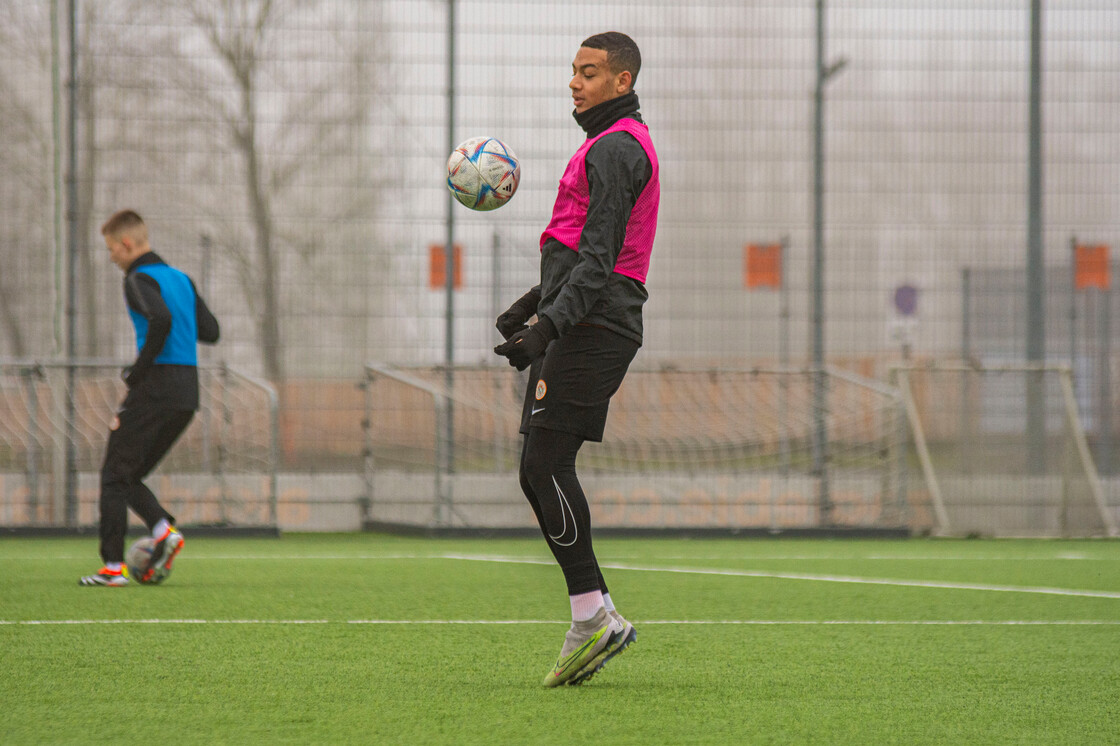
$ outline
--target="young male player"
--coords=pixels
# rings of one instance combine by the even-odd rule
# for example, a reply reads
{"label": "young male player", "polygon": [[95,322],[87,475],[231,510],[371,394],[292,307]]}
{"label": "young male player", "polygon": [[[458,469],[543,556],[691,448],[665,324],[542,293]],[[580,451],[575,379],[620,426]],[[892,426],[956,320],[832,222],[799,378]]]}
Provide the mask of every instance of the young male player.
{"label": "young male player", "polygon": [[[520,465],[520,483],[550,547],[565,576],[573,620],[555,666],[544,679],[547,687],[582,684],[637,637],[633,626],[616,612],[592,548],[590,510],[574,468],[583,441],[602,441],[609,403],[643,341],[642,307],[648,296],[644,285],[654,239],[660,193],[658,160],[633,89],[641,62],[638,46],[625,34],[610,31],[585,39],[574,58],[569,86],[575,107],[574,118],[588,136],[564,170],[550,223],[541,236],[541,282],[498,317],[496,325],[507,341],[494,349],[520,370],[531,368],[520,429],[525,436]],[[537,324],[525,324],[536,313]]]}
{"label": "young male player", "polygon": [[112,422],[101,475],[100,514],[100,553],[105,565],[98,573],[80,578],[80,585],[118,587],[130,583],[123,557],[128,508],[132,508],[146,524],[156,542],[150,567],[139,581],[161,582],[184,544],[182,534],[173,526],[175,520],[142,482],[188,425],[199,405],[197,342],[217,343],[220,326],[186,274],[168,265],[150,248],[147,227],[136,211],[124,210],[113,214],[101,228],[111,261],[125,272],[124,291],[128,311],[136,332],[139,355],[123,376],[129,391]]}

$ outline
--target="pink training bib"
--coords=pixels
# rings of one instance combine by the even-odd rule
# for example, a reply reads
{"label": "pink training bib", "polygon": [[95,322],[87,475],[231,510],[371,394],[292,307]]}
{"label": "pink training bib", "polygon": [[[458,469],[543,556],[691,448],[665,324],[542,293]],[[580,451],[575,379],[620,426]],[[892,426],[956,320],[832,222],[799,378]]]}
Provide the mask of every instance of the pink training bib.
{"label": "pink training bib", "polygon": [[615,272],[644,283],[648,272],[650,257],[655,236],[660,193],[658,160],[646,125],[633,119],[623,118],[597,137],[586,140],[572,157],[561,179],[551,221],[541,236],[541,247],[549,236],[577,252],[580,238],[587,217],[589,190],[586,171],[586,153],[598,139],[610,133],[624,131],[632,135],[642,147],[652,165],[652,176],[639,196],[628,221],[623,245],[614,268]]}

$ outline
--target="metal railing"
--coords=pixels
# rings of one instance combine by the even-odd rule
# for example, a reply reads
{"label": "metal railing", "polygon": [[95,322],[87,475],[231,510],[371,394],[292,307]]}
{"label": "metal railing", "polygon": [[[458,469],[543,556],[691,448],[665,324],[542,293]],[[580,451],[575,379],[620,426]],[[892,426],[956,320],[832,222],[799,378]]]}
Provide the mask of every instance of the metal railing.
{"label": "metal railing", "polygon": [[[90,497],[104,453],[111,418],[127,392],[120,378],[121,362],[101,360],[57,361],[0,361],[0,525],[85,526],[97,515]],[[277,525],[278,514],[279,416],[278,396],[271,384],[224,364],[199,365],[200,407],[198,414],[156,471],[174,482],[180,522],[222,525]]]}

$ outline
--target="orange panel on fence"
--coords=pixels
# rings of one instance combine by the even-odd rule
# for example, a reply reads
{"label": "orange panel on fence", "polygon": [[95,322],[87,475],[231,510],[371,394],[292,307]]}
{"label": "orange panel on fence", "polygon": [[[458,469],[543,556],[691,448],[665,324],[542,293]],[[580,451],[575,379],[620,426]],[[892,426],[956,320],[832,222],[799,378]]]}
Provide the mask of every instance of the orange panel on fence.
{"label": "orange panel on fence", "polygon": [[[440,289],[446,286],[446,267],[444,246],[432,244],[429,248],[429,288],[434,289]],[[462,287],[462,246],[456,242],[453,252],[454,263],[453,286],[456,290]]]}
{"label": "orange panel on fence", "polygon": [[745,247],[745,263],[744,284],[746,288],[763,287],[781,288],[782,259],[781,244],[761,245],[751,244]]}
{"label": "orange panel on fence", "polygon": [[1075,264],[1074,273],[1076,290],[1093,287],[1108,290],[1110,286],[1109,246],[1105,245],[1087,246],[1077,245],[1075,249]]}

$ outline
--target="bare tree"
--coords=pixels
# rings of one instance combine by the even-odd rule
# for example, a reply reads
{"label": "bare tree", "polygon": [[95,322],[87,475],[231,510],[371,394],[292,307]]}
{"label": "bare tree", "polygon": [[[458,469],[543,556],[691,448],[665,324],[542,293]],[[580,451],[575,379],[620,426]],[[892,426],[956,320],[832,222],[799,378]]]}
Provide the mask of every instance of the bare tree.
{"label": "bare tree", "polygon": [[21,100],[18,89],[0,71],[0,128],[5,134],[6,145],[0,151],[0,196],[10,213],[0,229],[0,241],[3,245],[5,270],[0,275],[0,324],[8,340],[7,348],[17,357],[24,357],[29,351],[25,340],[24,325],[29,319],[27,314],[20,313],[33,294],[22,289],[27,279],[21,275],[29,269],[28,242],[41,231],[40,221],[50,214],[36,215],[30,208],[25,190],[49,194],[49,184],[38,183],[45,165],[48,175],[50,162],[49,145],[42,140],[49,137],[49,123],[45,134],[41,123],[26,102]]}
{"label": "bare tree", "polygon": [[[369,94],[356,95],[354,88],[369,83],[374,59],[365,49],[377,46],[359,35],[332,39],[330,28],[345,30],[352,24],[347,16],[372,13],[377,3],[341,4],[317,0],[199,0],[187,3],[153,3],[147,11],[160,14],[160,28],[174,27],[174,33],[149,38],[153,67],[146,83],[165,96],[159,105],[175,123],[178,140],[193,145],[153,155],[195,188],[185,191],[182,198],[199,217],[211,225],[215,249],[235,265],[247,305],[254,318],[265,377],[280,384],[287,376],[284,323],[306,299],[300,290],[325,248],[338,241],[356,216],[372,226],[374,178],[355,163],[355,147],[362,148]],[[240,202],[246,209],[231,217],[230,202]],[[347,190],[323,188],[341,183],[355,188]]]}
{"label": "bare tree", "polygon": [[[219,119],[243,160],[244,187],[254,230],[254,254],[256,274],[248,289],[250,297],[259,298],[260,306],[257,316],[265,374],[271,381],[280,382],[285,379],[280,330],[278,269],[274,243],[273,207],[267,187],[259,131],[258,87],[267,34],[275,9],[272,0],[253,3],[230,1],[218,3],[200,2],[187,4],[184,9],[192,25],[200,31],[221,64],[221,73],[229,77],[234,84],[235,100],[231,102],[222,96],[225,87],[217,83],[193,89],[193,93],[207,101],[209,110],[218,112]],[[209,72],[192,63],[189,68],[200,73],[203,80],[214,79]]]}
{"label": "bare tree", "polygon": [[4,57],[0,69],[0,131],[3,135],[3,145],[0,149],[0,253],[3,263],[0,273],[0,327],[7,342],[0,347],[19,357],[49,351],[29,340],[51,337],[43,332],[50,328],[51,315],[50,288],[52,248],[52,147],[50,66],[51,62],[50,23],[47,7],[42,4],[16,4],[0,7],[0,48]]}
{"label": "bare tree", "polygon": [[94,357],[102,349],[103,341],[99,329],[99,309],[106,303],[96,280],[101,273],[99,264],[93,257],[103,258],[103,254],[97,252],[97,243],[90,243],[94,233],[95,187],[98,181],[99,156],[100,148],[97,139],[98,112],[96,105],[101,76],[97,67],[94,45],[112,47],[118,36],[115,32],[120,26],[109,26],[109,34],[95,34],[94,30],[102,31],[97,15],[99,8],[93,3],[84,3],[77,36],[79,49],[78,54],[77,120],[78,128],[78,201],[76,213],[78,245],[71,248],[76,252],[77,274],[75,286],[78,296],[75,306],[80,309],[79,319],[81,332],[74,347],[81,356]]}
{"label": "bare tree", "polygon": [[[278,383],[287,377],[285,337],[299,345],[304,369],[320,365],[308,342],[328,338],[349,361],[364,351],[370,326],[352,320],[376,315],[379,291],[362,283],[388,260],[375,252],[380,160],[370,152],[370,120],[386,49],[379,2],[336,3],[325,0],[204,0],[191,3],[124,1],[112,4],[84,3],[80,6],[78,97],[79,148],[78,263],[79,352],[84,355],[104,354],[107,341],[127,337],[111,272],[99,250],[96,216],[124,206],[139,207],[165,218],[157,243],[191,247],[202,231],[214,238],[214,253],[242,287],[238,298],[220,273],[221,305],[247,307],[265,375]],[[4,262],[0,278],[0,351],[32,355],[61,323],[51,301],[61,258],[54,255],[54,207],[51,69],[50,6],[31,4],[0,5],[0,238]],[[348,282],[344,293],[330,283],[340,276]]]}
{"label": "bare tree", "polygon": [[[51,338],[43,332],[53,324],[60,333],[64,323],[50,299],[57,293],[66,292],[59,286],[51,293],[50,280],[61,277],[68,250],[76,253],[75,304],[77,316],[75,348],[80,356],[94,356],[103,352],[107,336],[102,319],[107,308],[120,306],[119,294],[106,294],[100,281],[108,274],[108,262],[94,237],[99,188],[103,185],[100,154],[117,146],[114,132],[102,137],[96,126],[101,119],[96,104],[101,88],[114,80],[113,68],[122,64],[114,54],[124,46],[124,25],[118,22],[131,14],[132,1],[112,5],[84,3],[77,21],[77,157],[78,201],[75,208],[77,246],[55,245],[53,208],[64,193],[57,193],[52,176],[57,160],[65,160],[64,152],[54,153],[53,128],[65,129],[67,98],[60,89],[56,120],[52,123],[52,34],[48,4],[24,4],[0,7],[0,48],[11,64],[0,65],[0,129],[4,134],[4,146],[0,151],[0,197],[11,214],[0,221],[0,238],[6,247],[4,272],[0,274],[0,327],[6,332],[12,352],[20,356],[50,352],[44,344],[27,342]],[[64,69],[70,52],[59,38],[54,65]],[[59,35],[65,37],[66,18],[59,17]],[[59,71],[59,86],[66,86],[65,72]]]}

